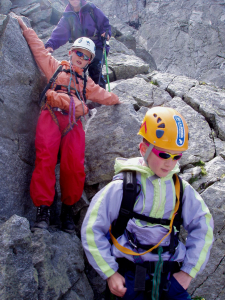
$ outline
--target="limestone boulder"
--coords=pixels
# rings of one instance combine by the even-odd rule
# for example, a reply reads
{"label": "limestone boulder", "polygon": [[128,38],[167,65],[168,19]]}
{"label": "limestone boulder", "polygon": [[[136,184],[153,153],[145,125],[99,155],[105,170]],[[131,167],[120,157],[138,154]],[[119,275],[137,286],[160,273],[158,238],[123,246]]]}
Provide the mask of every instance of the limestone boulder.
{"label": "limestone boulder", "polygon": [[114,162],[116,157],[134,157],[139,155],[138,150],[138,145],[140,141],[140,137],[136,135],[140,127],[140,123],[136,113],[132,105],[123,103],[123,104],[112,106],[104,106],[96,108],[96,112],[88,122],[85,129],[86,135],[85,163],[86,177],[86,184],[91,185],[105,181],[110,180],[114,173]]}
{"label": "limestone boulder", "polygon": [[12,6],[12,2],[9,0],[1,0],[0,5],[0,14],[5,14],[5,15],[9,13],[10,9]]}
{"label": "limestone boulder", "polygon": [[83,252],[80,241],[76,235],[70,235],[61,231],[53,230],[38,230],[31,234],[28,219],[13,215],[7,222],[3,223],[0,229],[0,244],[1,248],[0,269],[0,295],[1,299],[31,299],[35,300],[42,299],[46,300],[50,299],[77,300],[89,300],[93,299],[93,293],[86,276],[84,272],[85,264],[84,266]]}
{"label": "limestone boulder", "polygon": [[166,106],[172,107],[178,111],[185,119],[188,125],[190,135],[189,144],[188,150],[184,152],[183,156],[179,162],[182,168],[186,165],[196,163],[200,161],[206,162],[211,160],[214,158],[215,150],[215,145],[213,140],[212,135],[211,129],[205,118],[199,113],[185,103],[182,99],[178,97],[174,97]]}
{"label": "limestone boulder", "polygon": [[141,59],[135,56],[132,56],[124,54],[114,54],[108,57],[108,65],[110,69],[114,72],[114,80],[126,79],[131,78],[138,74],[142,73],[147,74],[149,69],[149,65],[147,64]]}
{"label": "limestone boulder", "polygon": [[40,93],[44,87],[45,81],[39,71],[29,48],[21,32],[20,28],[16,19],[8,16],[4,21],[0,27],[2,33],[0,37],[0,68],[5,71],[1,74],[0,89],[0,150],[0,155],[1,159],[0,168],[0,183],[1,187],[0,192],[0,219],[5,221],[15,213],[29,218],[33,218],[35,213],[33,207],[29,194],[29,186],[35,158],[34,145],[35,130],[39,112],[38,100]]}
{"label": "limestone boulder", "polygon": [[214,129],[217,135],[221,140],[225,141],[225,91],[215,88],[211,86],[200,85],[190,89],[190,90],[184,97],[184,101],[202,114]]}
{"label": "limestone boulder", "polygon": [[123,97],[129,101],[127,97],[128,96],[136,102],[135,107],[139,108],[143,106],[149,108],[153,106],[159,106],[170,101],[172,99],[170,95],[165,91],[150,83],[146,83],[146,81],[142,78],[135,77],[135,78],[125,80],[117,81],[116,82],[112,87],[112,91],[120,97]]}

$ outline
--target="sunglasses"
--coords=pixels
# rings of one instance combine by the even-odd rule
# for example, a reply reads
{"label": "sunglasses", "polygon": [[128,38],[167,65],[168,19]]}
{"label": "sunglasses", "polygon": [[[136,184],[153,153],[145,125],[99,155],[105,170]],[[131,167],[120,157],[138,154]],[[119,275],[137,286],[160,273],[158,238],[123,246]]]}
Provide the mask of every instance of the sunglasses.
{"label": "sunglasses", "polygon": [[166,160],[172,158],[172,160],[176,160],[174,161],[181,159],[182,155],[182,153],[178,154],[173,154],[175,155],[162,151],[158,150],[154,148],[153,147],[152,151],[155,155],[159,157],[159,158],[166,159]]}
{"label": "sunglasses", "polygon": [[81,52],[77,50],[74,50],[72,51],[76,53],[78,57],[84,57],[82,58],[86,61],[90,61],[92,59],[88,57],[88,56]]}

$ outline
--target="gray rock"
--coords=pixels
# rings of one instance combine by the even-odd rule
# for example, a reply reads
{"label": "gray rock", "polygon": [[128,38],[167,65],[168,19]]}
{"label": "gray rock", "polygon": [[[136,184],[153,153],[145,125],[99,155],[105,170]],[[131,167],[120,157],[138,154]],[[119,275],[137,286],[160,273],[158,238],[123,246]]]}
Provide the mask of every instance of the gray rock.
{"label": "gray rock", "polygon": [[220,139],[225,140],[225,91],[221,90],[208,86],[204,86],[200,85],[193,88],[184,96],[184,100],[187,104],[191,106],[197,111],[204,115],[206,119],[216,132]]}
{"label": "gray rock", "polygon": [[128,95],[134,99],[136,103],[136,107],[140,107],[142,106],[149,107],[149,108],[153,106],[161,105],[171,100],[171,96],[166,92],[154,85],[150,83],[146,83],[146,81],[142,78],[138,78],[136,77],[134,78],[120,81],[112,87],[112,91],[120,97],[122,97],[122,95],[125,99]]}
{"label": "gray rock", "polygon": [[60,231],[51,232],[51,233],[46,230],[36,230],[32,236],[33,254],[33,263],[38,275],[38,288],[39,292],[38,297],[45,300],[50,299],[58,299],[63,295],[68,296],[70,290],[74,291],[79,297],[78,299],[83,300],[93,299],[93,294],[83,272],[84,272],[83,250],[82,249],[80,240],[75,235],[71,235]]}
{"label": "gray rock", "polygon": [[45,84],[42,76],[35,63],[30,50],[22,34],[17,21],[9,16],[2,26],[3,26],[2,34],[0,38],[0,51],[2,54],[0,57],[0,68],[5,71],[1,74],[0,89],[0,137],[1,141],[0,154],[1,158],[0,171],[5,176],[0,176],[0,183],[1,187],[0,194],[0,201],[1,205],[0,214],[0,219],[5,221],[15,213],[22,216],[27,216],[30,220],[35,214],[29,194],[29,187],[31,175],[33,168],[35,154],[34,151],[34,143],[35,129],[39,112],[38,101],[39,95]]}
{"label": "gray rock", "polygon": [[201,177],[201,171],[202,171],[200,167],[193,167],[195,168],[191,168],[184,170],[182,174],[180,174],[181,178],[189,182],[190,183],[191,183],[190,181],[194,180],[192,179],[196,179],[196,180]]}
{"label": "gray rock", "polygon": [[37,230],[33,235],[29,228],[29,223],[27,219],[14,215],[0,227],[0,244],[1,248],[0,267],[0,299],[22,299],[26,300],[35,299],[33,300],[41,299],[45,300],[52,299],[66,299],[89,300],[93,299],[93,293],[84,272],[84,267],[83,252],[80,240],[74,235],[70,235],[60,231]]}
{"label": "gray rock", "polygon": [[201,159],[204,162],[210,161],[214,157],[215,151],[215,146],[211,134],[211,130],[209,126],[204,117],[189,106],[179,97],[175,97],[166,105],[173,108],[180,112],[187,122],[189,129],[190,137],[190,141],[188,150],[184,152],[183,156],[179,162],[182,167],[188,164],[198,163]]}
{"label": "gray rock", "polygon": [[225,268],[224,257],[224,244],[220,238],[218,237],[213,246],[208,264],[204,271],[200,274],[194,279],[193,279],[189,288],[188,287],[188,291],[193,297],[198,297],[200,296],[205,298],[203,299],[209,300],[213,299],[220,300],[224,299],[223,289],[225,277],[224,272]]}
{"label": "gray rock", "polygon": [[109,55],[117,53],[122,53],[128,55],[135,55],[135,52],[131,49],[129,49],[126,45],[121,42],[117,40],[113,37],[111,37],[109,41],[110,50],[109,51]]}
{"label": "gray rock", "polygon": [[63,13],[65,9],[65,5],[59,1],[55,1],[51,3],[52,11],[51,22],[53,22],[53,24],[57,24],[60,19],[61,18]]}
{"label": "gray rock", "polygon": [[[131,157],[138,156],[138,145],[141,139],[137,135],[140,125],[140,123],[132,106],[128,104],[120,104],[122,105],[110,106],[108,107],[104,106],[97,108],[97,112],[90,121],[86,130],[86,146],[85,153],[86,161],[85,165],[86,175],[86,184],[91,185],[111,179],[114,173],[113,168],[115,157]],[[94,145],[94,151],[92,150]]]}
{"label": "gray rock", "polygon": [[2,35],[3,31],[4,31],[8,21],[8,17],[6,15],[2,15],[1,13],[0,18],[0,37]]}
{"label": "gray rock", "polygon": [[[139,1],[135,0],[125,1],[115,1],[93,0],[109,17],[112,24],[115,17],[125,25],[129,24],[131,32],[135,32],[134,28],[138,28],[135,36],[137,44],[141,45],[153,57],[159,71],[172,73],[178,75],[184,75],[189,77],[207,82],[213,82],[220,87],[224,87],[224,78],[225,74],[224,61],[225,25],[224,2],[211,0],[207,1],[203,0],[179,1],[180,0],[168,1]],[[118,32],[122,26],[116,20],[114,27],[118,25]]]}
{"label": "gray rock", "polygon": [[52,13],[52,8],[50,8],[48,9],[43,10],[40,12],[35,12],[30,15],[29,14],[30,21],[31,19],[32,24],[36,24],[43,21],[50,22],[51,17]]}
{"label": "gray rock", "polygon": [[149,69],[149,65],[145,63],[142,59],[135,57],[137,56],[133,56],[122,54],[115,54],[108,57],[108,65],[115,75],[115,80],[131,78],[138,74],[142,73],[147,74]]}
{"label": "gray rock", "polygon": [[37,0],[11,0],[11,1],[13,5],[14,6],[18,6],[22,7],[23,6],[27,6],[29,5],[37,2]]}
{"label": "gray rock", "polygon": [[209,186],[216,182],[221,180],[224,177],[225,173],[225,163],[224,159],[220,156],[218,156],[206,163],[203,170],[203,175],[202,175],[200,180],[193,182],[192,186],[197,190],[200,192],[203,190],[204,190]]}
{"label": "gray rock", "polygon": [[14,215],[0,227],[0,246],[1,250],[0,263],[0,299],[12,299],[17,300],[21,299],[28,300],[32,299],[37,300],[38,298],[38,280],[36,272],[32,262],[32,243],[31,232],[29,228],[29,222],[24,218]]}
{"label": "gray rock", "polygon": [[225,178],[224,178],[219,181],[208,187],[201,195],[208,207],[213,216],[214,222],[215,227],[214,232],[216,236],[224,229],[225,221],[225,211],[224,207],[225,191]]}
{"label": "gray rock", "polygon": [[33,13],[39,12],[40,14],[41,9],[41,5],[39,3],[35,3],[33,4],[28,6],[24,8],[22,8],[22,11],[21,9],[20,14],[27,17],[28,16],[32,14]]}
{"label": "gray rock", "polygon": [[0,14],[5,14],[5,15],[9,13],[10,9],[12,6],[12,2],[9,0],[1,0],[0,5]]}
{"label": "gray rock", "polygon": [[165,90],[166,90],[170,83],[172,83],[174,78],[176,77],[176,75],[168,73],[164,73],[156,71],[152,71],[151,73],[147,75],[148,77],[152,82],[153,83],[159,87]]}
{"label": "gray rock", "polygon": [[220,139],[216,138],[214,138],[215,145],[216,149],[216,156],[217,156],[224,152],[225,150],[225,141],[221,141]]}

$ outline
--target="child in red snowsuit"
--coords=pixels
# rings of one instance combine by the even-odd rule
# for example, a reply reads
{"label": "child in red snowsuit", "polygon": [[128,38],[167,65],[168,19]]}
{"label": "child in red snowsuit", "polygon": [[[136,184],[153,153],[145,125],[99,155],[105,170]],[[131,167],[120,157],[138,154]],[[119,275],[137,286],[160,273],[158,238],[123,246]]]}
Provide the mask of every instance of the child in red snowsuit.
{"label": "child in red snowsuit", "polygon": [[31,179],[30,192],[34,205],[37,206],[37,217],[33,230],[37,228],[47,228],[49,224],[50,211],[50,207],[53,202],[55,193],[55,167],[57,163],[57,158],[59,150],[61,155],[60,168],[60,180],[62,207],[61,215],[62,229],[68,232],[74,232],[75,228],[71,213],[71,206],[79,200],[82,194],[85,180],[84,166],[85,136],[80,117],[88,113],[88,109],[85,103],[85,98],[89,99],[100,104],[111,105],[120,103],[118,98],[115,94],[108,92],[94,83],[92,79],[88,77],[85,85],[83,69],[87,67],[95,57],[95,45],[88,37],[80,38],[75,41],[69,52],[70,60],[60,62],[53,57],[45,48],[43,43],[37,36],[33,29],[28,28],[20,17],[16,16],[24,36],[30,48],[39,67],[49,81],[59,66],[62,65],[62,72],[60,72],[51,88],[46,92],[46,103],[42,110],[37,124],[35,145],[36,151],[36,155],[35,168]]}

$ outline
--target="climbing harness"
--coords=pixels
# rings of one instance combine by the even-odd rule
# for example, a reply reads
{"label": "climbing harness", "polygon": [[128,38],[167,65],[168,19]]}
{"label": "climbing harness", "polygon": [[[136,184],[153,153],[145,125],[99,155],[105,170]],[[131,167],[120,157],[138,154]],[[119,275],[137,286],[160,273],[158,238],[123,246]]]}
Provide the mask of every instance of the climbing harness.
{"label": "climbing harness", "polygon": [[[41,94],[39,101],[40,106],[43,103],[41,110],[45,110],[47,109],[50,113],[54,121],[59,128],[59,123],[54,111],[59,111],[64,115],[68,115],[69,119],[69,123],[62,133],[63,138],[69,131],[73,129],[74,125],[76,125],[75,110],[75,104],[73,98],[74,95],[79,99],[82,105],[83,111],[84,116],[84,103],[86,103],[86,90],[87,78],[85,72],[83,77],[72,70],[72,66],[70,62],[70,69],[63,69],[63,64],[58,67]],[[46,101],[46,92],[50,89],[57,91],[61,91],[69,95],[70,99],[69,112],[68,112],[57,107],[51,107]],[[63,85],[58,85],[56,82],[58,76],[60,72],[70,73],[69,86]],[[78,78],[82,79],[84,81],[83,90],[81,94]],[[71,86],[72,82],[73,82],[74,87]],[[76,87],[77,83],[79,92]],[[76,83],[75,85],[74,77],[75,77]]]}

